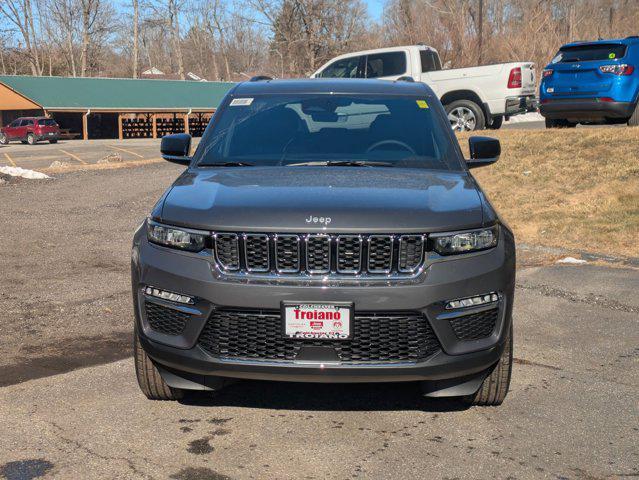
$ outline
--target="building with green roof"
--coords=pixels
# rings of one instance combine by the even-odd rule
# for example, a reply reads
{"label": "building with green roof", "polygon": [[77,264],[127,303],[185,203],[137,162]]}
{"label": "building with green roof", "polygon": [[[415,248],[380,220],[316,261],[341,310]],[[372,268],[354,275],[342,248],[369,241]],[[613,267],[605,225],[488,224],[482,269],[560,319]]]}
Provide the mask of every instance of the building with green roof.
{"label": "building with green roof", "polygon": [[54,118],[69,137],[96,138],[126,138],[157,137],[172,131],[184,131],[200,135],[206,123],[226,93],[235,84],[226,82],[206,82],[157,80],[14,76],[0,76],[0,126],[8,124],[17,117],[46,115]]}

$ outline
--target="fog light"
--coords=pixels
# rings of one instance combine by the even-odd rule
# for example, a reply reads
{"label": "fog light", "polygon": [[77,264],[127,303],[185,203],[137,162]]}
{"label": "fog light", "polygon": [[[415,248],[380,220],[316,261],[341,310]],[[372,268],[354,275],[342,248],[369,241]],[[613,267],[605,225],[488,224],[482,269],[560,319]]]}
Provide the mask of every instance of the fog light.
{"label": "fog light", "polygon": [[471,307],[476,306],[483,305],[496,302],[500,299],[497,294],[498,293],[492,292],[487,294],[471,297],[450,301],[446,303],[446,309],[454,309]]}
{"label": "fog light", "polygon": [[175,293],[147,286],[145,289],[145,294],[154,297],[174,302],[186,304],[194,304],[194,299],[188,296]]}

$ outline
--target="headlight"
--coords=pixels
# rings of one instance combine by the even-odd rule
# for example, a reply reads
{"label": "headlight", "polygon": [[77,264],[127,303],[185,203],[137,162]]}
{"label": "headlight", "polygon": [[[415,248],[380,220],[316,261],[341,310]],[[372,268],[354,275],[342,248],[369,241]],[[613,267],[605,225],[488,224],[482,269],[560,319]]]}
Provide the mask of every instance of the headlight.
{"label": "headlight", "polygon": [[477,251],[494,247],[497,245],[499,228],[497,224],[493,227],[482,229],[451,234],[435,234],[431,235],[434,250],[441,255],[447,255]]}
{"label": "headlight", "polygon": [[205,243],[208,233],[204,232],[178,228],[160,224],[151,220],[147,220],[147,237],[150,242],[169,247],[195,252],[201,251],[205,247]]}

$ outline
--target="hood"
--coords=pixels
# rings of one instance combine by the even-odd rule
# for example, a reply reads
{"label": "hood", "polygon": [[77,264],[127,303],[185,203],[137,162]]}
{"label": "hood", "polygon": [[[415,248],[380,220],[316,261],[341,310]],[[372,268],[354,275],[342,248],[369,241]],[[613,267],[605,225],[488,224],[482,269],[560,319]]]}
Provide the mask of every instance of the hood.
{"label": "hood", "polygon": [[412,169],[345,167],[229,167],[214,169],[189,170],[183,173],[165,195],[159,219],[166,223],[210,230],[284,232],[313,232],[317,231],[387,233],[444,231],[478,227],[482,225],[482,201],[473,179],[465,172],[444,172]]}

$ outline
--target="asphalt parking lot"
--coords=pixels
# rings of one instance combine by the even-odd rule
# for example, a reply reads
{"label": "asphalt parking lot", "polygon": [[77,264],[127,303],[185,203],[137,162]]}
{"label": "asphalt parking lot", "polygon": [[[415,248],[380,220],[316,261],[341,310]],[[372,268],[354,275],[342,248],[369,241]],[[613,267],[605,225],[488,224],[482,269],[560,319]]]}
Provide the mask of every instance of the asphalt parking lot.
{"label": "asphalt parking lot", "polygon": [[161,163],[132,168],[68,173],[46,181],[22,180],[0,187],[0,272],[0,415],[3,433],[0,437],[0,479],[169,478],[181,480],[267,479],[430,478],[510,478],[595,479],[639,477],[639,321],[639,271],[600,265],[557,265],[520,253],[515,310],[515,366],[510,394],[501,408],[465,408],[454,401],[422,400],[415,385],[327,385],[238,382],[215,397],[198,396],[181,403],[148,402],[138,390],[130,351],[132,318],[128,271],[131,235],[162,192],[180,172],[179,166]]}
{"label": "asphalt parking lot", "polygon": [[[159,151],[160,139],[128,139],[126,140],[91,140],[87,141],[73,140],[61,140],[55,144],[41,142],[35,145],[26,145],[14,142],[7,145],[0,145],[0,166],[10,166],[47,172],[51,168],[58,169],[66,166],[80,168],[101,163],[128,163],[132,162],[145,163],[160,162],[160,156]],[[193,146],[197,145],[199,139],[193,139]]]}

